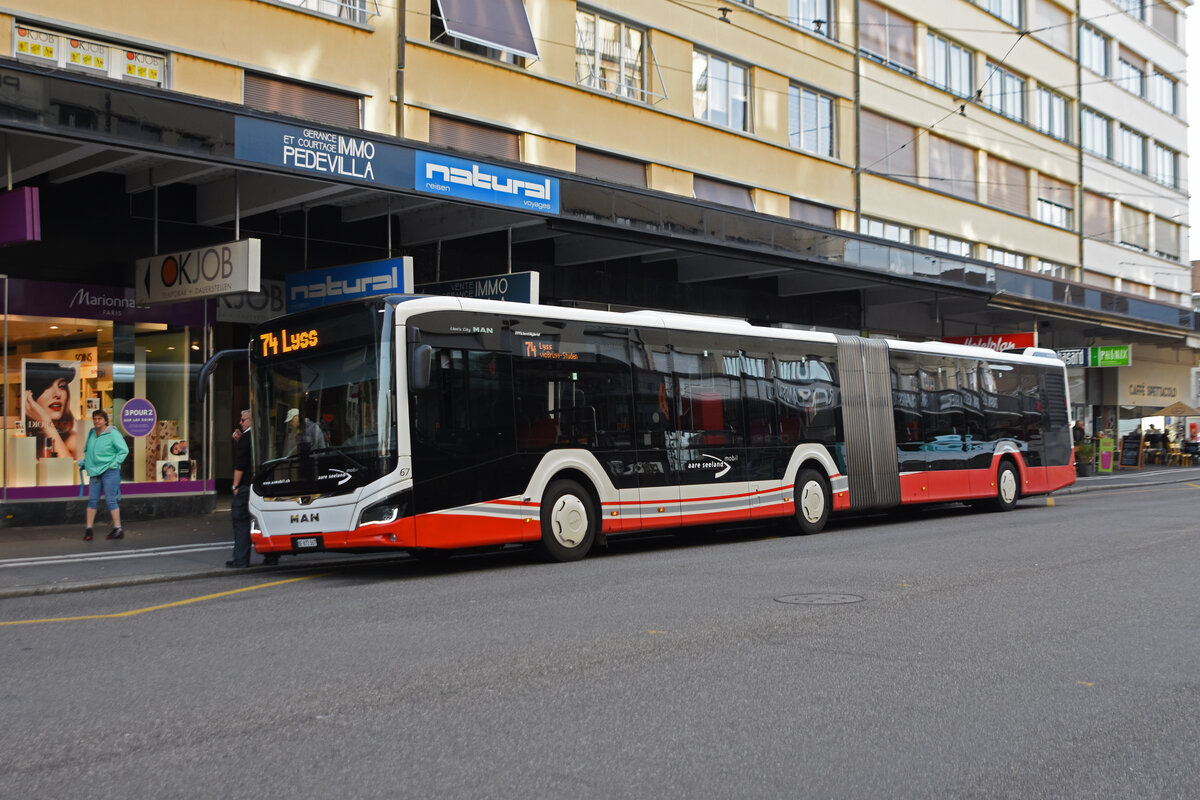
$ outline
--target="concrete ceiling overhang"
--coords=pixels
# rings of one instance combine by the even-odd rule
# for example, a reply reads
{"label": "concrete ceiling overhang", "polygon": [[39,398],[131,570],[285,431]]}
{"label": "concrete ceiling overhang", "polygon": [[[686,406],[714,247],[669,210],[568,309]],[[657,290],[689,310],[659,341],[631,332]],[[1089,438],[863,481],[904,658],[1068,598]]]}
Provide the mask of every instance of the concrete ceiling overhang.
{"label": "concrete ceiling overhang", "polygon": [[[336,209],[345,223],[393,217],[399,246],[413,246],[507,230],[514,244],[552,239],[554,266],[577,267],[620,261],[650,268],[672,261],[680,283],[773,279],[780,297],[859,292],[863,305],[902,320],[905,313],[931,315],[941,324],[981,332],[1022,328],[1049,322],[1057,329],[1078,338],[1135,337],[1165,343],[1181,343],[1194,332],[1188,327],[1137,320],[1120,314],[1080,309],[971,287],[865,270],[846,263],[831,264],[812,253],[778,253],[774,256],[643,231],[624,231],[579,220],[552,219],[500,209],[259,169],[252,169],[0,127],[5,173],[0,178],[14,184],[41,180],[58,186],[102,172],[119,175],[129,196],[182,183],[194,187],[197,225],[217,226],[255,215],[280,214],[322,206]],[[829,235],[850,235],[837,230]]]}

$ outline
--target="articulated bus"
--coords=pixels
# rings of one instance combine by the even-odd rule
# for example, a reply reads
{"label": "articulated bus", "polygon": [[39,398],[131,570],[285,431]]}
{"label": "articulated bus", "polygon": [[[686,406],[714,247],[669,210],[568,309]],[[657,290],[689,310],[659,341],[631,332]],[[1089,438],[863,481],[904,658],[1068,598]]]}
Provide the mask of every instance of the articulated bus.
{"label": "articulated bus", "polygon": [[340,304],[278,318],[257,328],[250,343],[255,474],[250,502],[255,548],[263,554],[401,549],[426,557],[465,548],[532,542],[552,560],[575,561],[609,537],[641,531],[789,517],[798,532],[818,533],[833,513],[885,509],[906,504],[966,502],[1010,511],[1021,496],[1052,492],[1075,481],[1064,364],[1046,349],[1009,353],[942,343],[916,343],[753,326],[743,321],[647,311],[617,313],[445,297],[403,295]]}

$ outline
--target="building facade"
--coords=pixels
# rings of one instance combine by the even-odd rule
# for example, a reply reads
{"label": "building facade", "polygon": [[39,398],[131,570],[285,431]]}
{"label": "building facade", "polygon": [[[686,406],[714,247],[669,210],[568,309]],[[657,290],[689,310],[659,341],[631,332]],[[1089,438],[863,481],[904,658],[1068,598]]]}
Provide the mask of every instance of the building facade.
{"label": "building facade", "polygon": [[[95,406],[132,425],[128,495],[148,514],[203,509],[228,475],[228,432],[245,400],[244,377],[233,367],[220,370],[206,406],[193,399],[199,365],[216,350],[244,346],[250,323],[287,309],[289,278],[333,267],[411,256],[416,286],[470,285],[488,277],[535,272],[542,302],[618,309],[644,307],[743,317],[758,323],[911,338],[1023,336],[1073,354],[1098,346],[1128,347],[1128,366],[1079,366],[1071,384],[1077,415],[1114,430],[1190,394],[1197,345],[1188,263],[1185,1],[1081,0],[760,0],[713,5],[669,0],[582,3],[571,0],[217,0],[207,3],[10,2],[0,8],[0,135],[6,176],[0,261],[7,295],[4,515],[10,524],[75,513],[78,476],[61,453],[49,451],[25,400],[41,373],[78,364],[69,402],[78,423]],[[147,265],[169,254],[251,239],[258,241],[263,291],[145,306],[136,303]],[[103,299],[85,309],[46,300],[80,294]],[[150,405],[156,424],[140,435],[133,413]]]}

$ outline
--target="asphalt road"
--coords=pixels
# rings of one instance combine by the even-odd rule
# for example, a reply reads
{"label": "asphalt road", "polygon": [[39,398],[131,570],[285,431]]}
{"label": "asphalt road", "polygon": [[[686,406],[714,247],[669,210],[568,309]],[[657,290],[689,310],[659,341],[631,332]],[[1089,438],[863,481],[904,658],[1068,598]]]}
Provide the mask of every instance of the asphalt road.
{"label": "asphalt road", "polygon": [[1194,514],[1200,485],[1178,485],[1025,501],[1011,514],[983,514],[956,507],[900,517],[842,521],[819,536],[780,538],[765,528],[624,542],[578,564],[542,565],[519,552],[457,559],[438,566],[406,561],[311,573],[271,572],[0,601],[1,630],[0,797],[295,797],[530,798],[1197,797],[1200,735],[1200,543]]}

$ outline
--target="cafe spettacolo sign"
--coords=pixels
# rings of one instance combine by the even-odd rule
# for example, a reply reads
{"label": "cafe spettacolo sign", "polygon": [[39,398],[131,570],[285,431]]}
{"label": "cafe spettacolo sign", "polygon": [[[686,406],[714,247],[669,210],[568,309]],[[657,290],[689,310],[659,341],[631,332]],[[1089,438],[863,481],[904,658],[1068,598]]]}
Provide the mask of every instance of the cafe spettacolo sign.
{"label": "cafe spettacolo sign", "polygon": [[560,214],[560,180],[535,173],[410,148],[314,127],[304,127],[242,117],[235,120],[235,159],[282,167],[320,177],[351,181],[540,213]]}
{"label": "cafe spettacolo sign", "polygon": [[190,250],[157,255],[136,261],[135,284],[136,300],[139,305],[154,305],[245,292],[258,292],[260,287],[260,260],[261,242],[257,239],[246,239]]}

